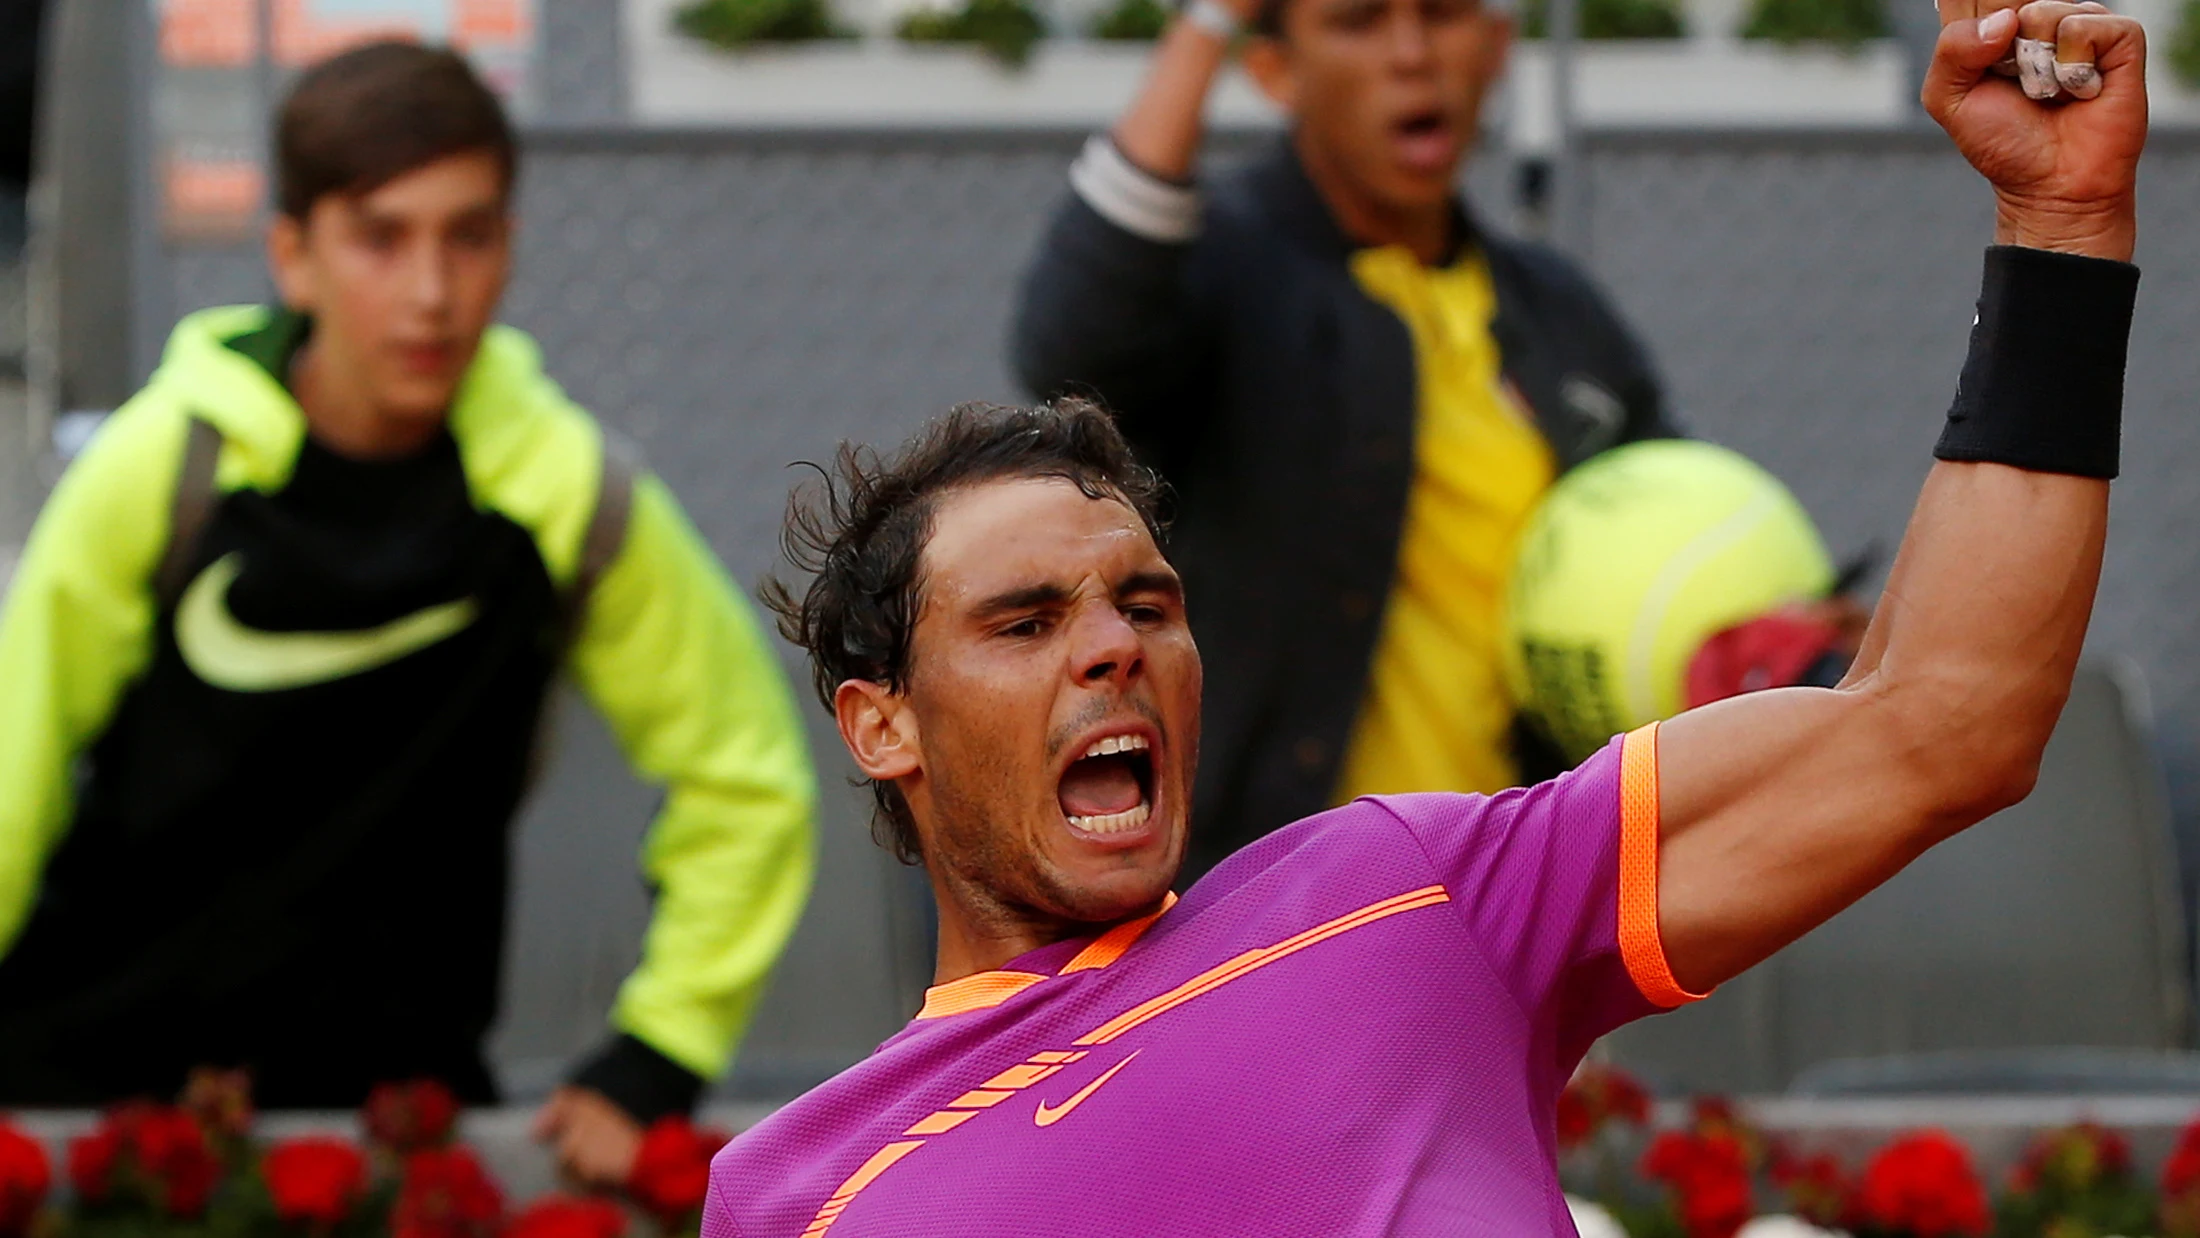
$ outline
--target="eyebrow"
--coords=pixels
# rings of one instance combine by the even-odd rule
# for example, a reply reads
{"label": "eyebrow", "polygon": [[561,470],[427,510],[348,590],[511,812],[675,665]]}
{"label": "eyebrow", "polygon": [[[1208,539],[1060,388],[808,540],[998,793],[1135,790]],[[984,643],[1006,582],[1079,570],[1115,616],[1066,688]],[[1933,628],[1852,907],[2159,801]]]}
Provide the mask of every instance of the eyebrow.
{"label": "eyebrow", "polygon": [[985,616],[1006,612],[1062,604],[1071,597],[1071,590],[1065,585],[1050,582],[1015,588],[985,599],[974,608],[974,614]]}
{"label": "eyebrow", "polygon": [[1184,592],[1181,578],[1173,572],[1157,570],[1142,570],[1129,575],[1120,583],[1115,592],[1117,597],[1141,593],[1158,593],[1180,601]]}
{"label": "eyebrow", "polygon": [[[1061,605],[1071,598],[1073,591],[1069,586],[1054,581],[1018,587],[986,598],[973,609],[974,614],[984,617],[1015,611]],[[1171,571],[1143,570],[1126,575],[1113,592],[1116,598],[1143,593],[1158,593],[1181,601],[1183,591],[1181,580]]]}

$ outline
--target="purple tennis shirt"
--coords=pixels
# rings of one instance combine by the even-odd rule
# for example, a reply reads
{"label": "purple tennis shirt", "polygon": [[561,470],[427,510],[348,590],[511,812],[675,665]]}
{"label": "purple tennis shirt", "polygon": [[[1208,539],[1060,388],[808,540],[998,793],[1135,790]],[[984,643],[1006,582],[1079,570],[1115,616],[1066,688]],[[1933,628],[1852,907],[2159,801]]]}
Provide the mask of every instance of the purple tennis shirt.
{"label": "purple tennis shirt", "polygon": [[1280,830],[1231,858],[1156,916],[1024,954],[1002,968],[933,988],[919,1017],[866,1060],[793,1102],[730,1144],[715,1160],[701,1238],[984,1238],[988,1236],[1573,1234],[1555,1172],[1555,1099],[1584,1052],[1605,1031],[1683,1001],[1656,936],[1656,731],[1630,734],[1559,780],[1490,797],[1430,794],[1362,799]]}

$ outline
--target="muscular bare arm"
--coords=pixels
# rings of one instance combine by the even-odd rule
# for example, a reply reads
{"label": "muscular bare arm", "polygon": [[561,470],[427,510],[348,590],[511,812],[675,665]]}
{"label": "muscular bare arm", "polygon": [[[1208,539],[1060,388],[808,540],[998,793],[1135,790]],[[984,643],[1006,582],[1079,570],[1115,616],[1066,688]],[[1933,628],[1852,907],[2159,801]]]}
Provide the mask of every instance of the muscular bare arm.
{"label": "muscular bare arm", "polygon": [[[1672,720],[1659,733],[1660,806],[1659,921],[1668,961],[1681,986],[1699,992],[1746,969],[1866,894],[1930,846],[2025,796],[2070,687],[2099,576],[2107,519],[2107,482],[1992,464],[1938,462],[1930,473],[1856,666],[1838,689],[1792,689],[1737,698]],[[2006,18],[2007,0],[1942,0],[1943,32],[1923,90],[1925,105],[1997,191],[1997,243],[2127,261],[2132,254],[2134,174],[2146,127],[2143,32],[2095,5],[2038,0]],[[2019,35],[2057,42],[2059,60],[2096,63],[2104,89],[2090,100],[2048,107],[2027,100],[2013,81],[1986,73]]]}

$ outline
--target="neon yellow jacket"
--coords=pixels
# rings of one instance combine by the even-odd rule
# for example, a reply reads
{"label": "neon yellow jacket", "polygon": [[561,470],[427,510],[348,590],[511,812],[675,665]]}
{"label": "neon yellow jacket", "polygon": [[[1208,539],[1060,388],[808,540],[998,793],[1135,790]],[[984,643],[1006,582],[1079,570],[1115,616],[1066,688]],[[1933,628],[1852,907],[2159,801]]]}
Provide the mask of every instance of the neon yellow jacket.
{"label": "neon yellow jacket", "polygon": [[[632,767],[667,794],[642,848],[641,867],[658,895],[640,964],[621,988],[610,1022],[702,1079],[721,1075],[801,911],[813,873],[815,785],[789,687],[752,612],[660,481],[638,477],[623,545],[595,585],[564,668],[608,721]],[[112,721],[119,701],[147,667],[157,633],[153,576],[168,543],[170,514],[190,416],[210,421],[222,434],[216,489],[278,491],[287,483],[305,433],[302,412],[267,371],[224,343],[268,322],[268,310],[244,307],[203,311],[180,322],[149,385],[116,413],[63,478],[40,516],[0,613],[0,955],[17,939],[33,909],[44,865],[72,824],[73,769]],[[449,423],[474,501],[527,530],[554,585],[572,582],[594,505],[604,443],[598,426],[542,372],[537,347],[516,329],[492,327],[454,402]]]}

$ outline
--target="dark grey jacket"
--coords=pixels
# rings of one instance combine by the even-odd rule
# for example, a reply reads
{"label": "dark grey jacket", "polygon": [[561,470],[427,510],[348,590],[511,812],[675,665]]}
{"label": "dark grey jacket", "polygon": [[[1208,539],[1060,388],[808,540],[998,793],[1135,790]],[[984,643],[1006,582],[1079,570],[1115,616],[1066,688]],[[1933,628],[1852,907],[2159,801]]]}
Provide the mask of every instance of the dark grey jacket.
{"label": "dark grey jacket", "polygon": [[[1034,393],[1094,392],[1113,408],[1146,462],[1163,472],[1178,494],[1171,555],[1188,582],[1190,614],[1206,667],[1205,717],[1189,877],[1250,841],[1327,806],[1364,690],[1394,570],[1414,460],[1416,362],[1404,323],[1356,285],[1346,262],[1355,245],[1337,226],[1286,142],[1208,185],[1206,200],[1139,173],[1097,138],[1072,172],[1074,191],[1058,210],[1026,275],[1013,328],[1013,364]],[[1497,293],[1496,333],[1505,373],[1529,404],[1563,468],[1619,442],[1674,434],[1645,353],[1587,278],[1552,250],[1486,234],[1462,210],[1458,235],[1485,252]]]}

